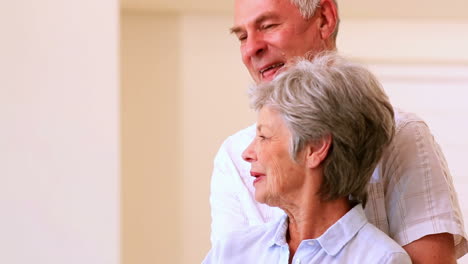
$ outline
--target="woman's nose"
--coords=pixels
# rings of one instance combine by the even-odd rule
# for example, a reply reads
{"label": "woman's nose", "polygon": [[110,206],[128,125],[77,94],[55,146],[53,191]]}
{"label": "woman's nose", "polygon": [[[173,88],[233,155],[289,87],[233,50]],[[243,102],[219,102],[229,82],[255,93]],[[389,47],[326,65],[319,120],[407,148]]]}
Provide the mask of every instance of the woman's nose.
{"label": "woman's nose", "polygon": [[254,148],[254,142],[253,142],[243,151],[242,156],[242,158],[246,161],[250,163],[256,160],[256,154]]}

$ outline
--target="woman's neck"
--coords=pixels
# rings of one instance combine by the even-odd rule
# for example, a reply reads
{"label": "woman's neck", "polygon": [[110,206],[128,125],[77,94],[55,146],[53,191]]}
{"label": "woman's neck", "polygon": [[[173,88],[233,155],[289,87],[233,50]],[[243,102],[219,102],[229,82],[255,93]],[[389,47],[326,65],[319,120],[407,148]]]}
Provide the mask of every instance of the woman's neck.
{"label": "woman's neck", "polygon": [[309,199],[300,199],[298,204],[288,206],[282,209],[288,214],[288,229],[286,237],[290,251],[290,259],[291,261],[299,245],[304,240],[317,238],[323,234],[327,229],[335,223],[351,209],[350,201],[346,198],[341,198],[336,200],[323,202],[316,194],[311,194],[302,196]]}

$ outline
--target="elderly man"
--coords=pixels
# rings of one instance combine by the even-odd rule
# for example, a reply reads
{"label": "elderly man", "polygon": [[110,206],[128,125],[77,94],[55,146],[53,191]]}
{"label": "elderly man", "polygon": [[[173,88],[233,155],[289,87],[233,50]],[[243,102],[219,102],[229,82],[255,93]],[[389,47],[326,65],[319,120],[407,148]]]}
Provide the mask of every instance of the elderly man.
{"label": "elderly man", "polygon": [[305,60],[299,62],[271,82],[252,89],[250,95],[253,106],[258,112],[255,138],[243,153],[243,159],[251,164],[251,174],[255,179],[253,183],[256,201],[281,208],[287,214],[269,224],[260,225],[231,233],[228,237],[216,243],[203,263],[379,263],[396,264],[411,263],[410,257],[397,243],[367,221],[362,207],[365,203],[367,195],[367,185],[375,167],[395,132],[394,111],[380,85],[373,75],[366,69],[330,53],[315,58],[312,62]]}
{"label": "elderly man", "polygon": [[[455,263],[456,259],[467,253],[468,247],[461,214],[449,171],[442,153],[423,120],[412,114],[397,110],[395,114],[396,130],[395,137],[384,153],[382,159],[371,177],[368,189],[369,197],[365,212],[369,221],[391,237],[408,252],[414,263]],[[339,21],[336,2],[331,0],[235,0],[235,14],[234,25],[231,30],[239,38],[242,60],[256,83],[264,83],[270,81],[298,56],[313,57],[317,52],[336,49],[336,38]],[[213,243],[231,231],[246,226],[269,222],[284,213],[278,208],[260,204],[254,200],[254,191],[248,163],[241,159],[241,153],[255,136],[255,126],[251,126],[228,138],[221,147],[215,159],[211,185],[212,231],[211,239]]]}

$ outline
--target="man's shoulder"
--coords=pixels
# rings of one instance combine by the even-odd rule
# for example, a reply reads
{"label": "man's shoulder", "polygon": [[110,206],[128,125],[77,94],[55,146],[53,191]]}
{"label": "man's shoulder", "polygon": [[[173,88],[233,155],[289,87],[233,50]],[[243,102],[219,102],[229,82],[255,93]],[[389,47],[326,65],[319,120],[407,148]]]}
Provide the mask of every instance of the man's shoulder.
{"label": "man's shoulder", "polygon": [[381,245],[381,249],[386,251],[397,252],[404,252],[403,248],[395,241],[382,231],[372,224],[368,222],[363,227],[360,231],[361,239],[363,239],[371,243],[377,244]]}
{"label": "man's shoulder", "polygon": [[[400,259],[409,260],[409,257],[402,247],[398,243],[393,240],[386,234],[372,224],[367,222],[362,228],[358,234],[357,238],[358,240],[355,244],[360,244],[359,247],[363,245],[380,245],[374,248],[371,254],[366,254],[366,258],[368,258],[370,262],[368,263],[378,263],[385,262],[390,258],[396,258]],[[379,262],[372,262],[377,261]]]}
{"label": "man's shoulder", "polygon": [[421,117],[414,113],[410,112],[397,108],[395,108],[395,118],[396,128],[397,132],[406,126],[410,124],[427,126],[425,122]]}
{"label": "man's shoulder", "polygon": [[426,141],[432,144],[435,142],[430,129],[426,122],[422,118],[416,114],[398,109],[396,109],[395,114],[395,121],[396,125],[395,136],[391,144],[394,148],[398,149],[400,147],[408,147],[408,144],[412,145],[417,142]]}
{"label": "man's shoulder", "polygon": [[253,124],[229,136],[224,142],[224,144],[237,144],[241,142],[250,143],[250,141],[255,135],[256,124]]}
{"label": "man's shoulder", "polygon": [[251,142],[255,135],[256,124],[254,124],[245,128],[226,138],[222,144],[219,150],[218,155],[224,154],[230,157],[235,157],[235,159],[239,159],[242,153],[247,147]]}

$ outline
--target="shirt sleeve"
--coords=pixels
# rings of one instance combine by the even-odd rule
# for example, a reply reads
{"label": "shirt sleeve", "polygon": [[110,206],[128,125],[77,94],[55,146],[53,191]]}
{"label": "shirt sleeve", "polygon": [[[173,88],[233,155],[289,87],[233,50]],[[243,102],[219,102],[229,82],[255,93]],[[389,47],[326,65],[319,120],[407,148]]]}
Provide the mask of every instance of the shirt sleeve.
{"label": "shirt sleeve", "polygon": [[398,128],[394,139],[384,154],[382,161],[382,168],[386,186],[385,200],[388,218],[390,236],[399,244],[403,246],[427,235],[447,232],[454,235],[456,253],[458,258],[464,255],[468,250],[465,231],[457,196],[447,164],[439,146],[435,141],[426,124],[421,120],[408,122]]}
{"label": "shirt sleeve", "polygon": [[407,253],[399,252],[395,252],[388,255],[387,256],[386,260],[381,263],[390,264],[410,264],[412,263],[411,259]]}
{"label": "shirt sleeve", "polygon": [[242,187],[240,183],[240,177],[235,165],[228,153],[225,142],[219,150],[215,158],[211,182],[210,200],[212,221],[211,226],[211,234],[210,238],[213,246],[218,241],[226,237],[226,235],[247,225],[247,221],[241,208],[241,204],[238,195],[238,189]]}

